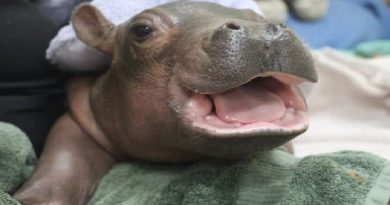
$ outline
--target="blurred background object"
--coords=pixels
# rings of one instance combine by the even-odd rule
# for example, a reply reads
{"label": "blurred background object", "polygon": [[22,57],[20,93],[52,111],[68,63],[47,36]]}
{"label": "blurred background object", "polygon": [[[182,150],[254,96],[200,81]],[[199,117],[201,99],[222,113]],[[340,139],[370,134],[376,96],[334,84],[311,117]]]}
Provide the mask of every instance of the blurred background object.
{"label": "blurred background object", "polygon": [[64,84],[67,74],[58,69],[54,69],[45,58],[46,49],[50,41],[56,34],[59,28],[63,26],[67,21],[74,7],[81,0],[39,0],[35,1],[21,0],[1,0],[0,5],[0,113],[0,121],[6,121],[14,124],[28,134],[38,154],[41,150],[46,136],[50,128],[58,116],[62,114],[65,108],[64,103]]}
{"label": "blurred background object", "polygon": [[313,21],[319,19],[323,17],[328,13],[329,3],[330,0],[286,0],[286,1],[289,6],[291,13],[296,17],[302,20],[309,21]]}
{"label": "blurred background object", "polygon": [[272,21],[276,22],[283,23],[288,19],[289,12],[296,17],[301,20],[306,21],[313,21],[323,17],[323,16],[327,14],[329,4],[329,0],[256,0],[263,13]]}
{"label": "blurred background object", "polygon": [[257,3],[259,7],[267,18],[272,21],[274,22],[285,23],[286,19],[287,21],[288,13],[288,8],[286,3],[282,0],[256,0]]}
{"label": "blurred background object", "polygon": [[317,51],[313,51],[313,55],[320,80],[306,97],[309,109],[310,117],[310,125],[308,130],[293,141],[294,148],[296,156],[305,156],[313,154],[326,153],[344,150],[358,150],[376,154],[390,160],[390,56],[368,59],[355,56],[333,49],[328,48]]}
{"label": "blurred background object", "polygon": [[377,41],[373,41],[363,42],[356,45],[358,46],[355,46],[354,53],[358,56],[366,58],[374,58],[386,56],[390,55],[390,40],[375,40]]}
{"label": "blurred background object", "polygon": [[329,3],[329,7],[326,15],[316,21],[302,21],[293,15],[290,15],[286,23],[290,27],[313,49],[317,49],[325,47],[330,47],[340,49],[346,49],[353,50],[358,43],[381,39],[390,39],[390,8],[384,0],[331,0]]}
{"label": "blurred background object", "polygon": [[68,23],[72,12],[75,7],[76,6],[80,3],[88,1],[89,0],[30,0],[35,4],[33,5],[37,8],[38,12],[47,18],[58,28],[59,28]]}
{"label": "blurred background object", "polygon": [[390,8],[387,0],[256,0],[260,8],[269,19],[276,22],[285,23],[295,31],[308,46],[314,49],[319,49],[325,47],[332,47],[332,48],[353,50],[358,43],[382,39],[390,39]]}

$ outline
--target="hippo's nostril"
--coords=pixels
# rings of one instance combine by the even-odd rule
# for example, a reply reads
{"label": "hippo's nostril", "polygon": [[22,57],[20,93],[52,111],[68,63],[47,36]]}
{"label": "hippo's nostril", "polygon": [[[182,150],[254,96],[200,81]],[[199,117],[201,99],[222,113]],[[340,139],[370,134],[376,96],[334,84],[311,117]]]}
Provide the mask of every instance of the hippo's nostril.
{"label": "hippo's nostril", "polygon": [[242,27],[241,26],[233,22],[229,22],[225,24],[226,28],[233,30],[238,30]]}

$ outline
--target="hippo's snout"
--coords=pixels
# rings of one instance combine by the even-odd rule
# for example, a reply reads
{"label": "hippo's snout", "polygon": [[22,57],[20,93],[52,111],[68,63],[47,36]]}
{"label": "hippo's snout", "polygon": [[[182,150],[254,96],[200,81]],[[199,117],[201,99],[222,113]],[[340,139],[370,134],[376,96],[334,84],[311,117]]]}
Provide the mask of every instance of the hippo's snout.
{"label": "hippo's snout", "polygon": [[[210,27],[205,36],[208,36],[202,44],[202,49],[205,56],[200,55],[200,60],[193,60],[191,64],[183,63],[187,72],[182,81],[185,86],[190,89],[199,91],[201,93],[219,93],[237,86],[253,79],[266,73],[279,73],[288,74],[309,81],[317,81],[317,76],[312,59],[310,54],[293,32],[280,24],[274,24],[267,21],[260,22],[245,20],[233,19],[217,24],[213,24],[215,28]],[[195,59],[198,56],[195,54],[190,56]],[[202,62],[201,64],[193,63],[195,62]]]}

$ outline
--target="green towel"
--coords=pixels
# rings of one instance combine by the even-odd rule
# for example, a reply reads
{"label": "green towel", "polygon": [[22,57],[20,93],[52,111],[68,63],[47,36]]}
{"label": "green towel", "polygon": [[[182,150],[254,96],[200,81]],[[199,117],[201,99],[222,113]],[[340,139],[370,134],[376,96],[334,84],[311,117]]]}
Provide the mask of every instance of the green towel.
{"label": "green towel", "polygon": [[[177,204],[190,205],[236,204],[241,205],[251,204],[306,205],[386,205],[390,197],[390,165],[388,161],[379,157],[364,152],[342,152],[312,156],[301,159],[293,156],[279,149],[269,152],[250,159],[238,161],[218,160],[208,160],[194,163],[173,165],[138,162],[125,163],[115,166],[101,181],[94,195],[88,204],[93,205],[173,205]],[[0,123],[0,205],[19,204],[10,196],[30,174],[33,165],[36,161],[30,143],[21,131],[11,125]]]}
{"label": "green towel", "polygon": [[36,163],[36,158],[32,146],[30,142],[26,136],[22,131],[10,124],[4,123],[0,123],[0,205],[18,205],[20,204],[10,197],[9,193],[15,192],[18,187],[25,181],[32,172],[33,168]]}

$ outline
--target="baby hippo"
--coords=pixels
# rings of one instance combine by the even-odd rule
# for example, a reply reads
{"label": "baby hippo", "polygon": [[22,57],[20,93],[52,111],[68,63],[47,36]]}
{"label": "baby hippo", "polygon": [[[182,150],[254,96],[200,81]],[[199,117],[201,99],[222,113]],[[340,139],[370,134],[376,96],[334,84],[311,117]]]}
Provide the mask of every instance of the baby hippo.
{"label": "baby hippo", "polygon": [[82,4],[74,13],[72,23],[79,39],[112,57],[112,62],[106,71],[76,78],[68,84],[68,112],[57,121],[50,133],[36,169],[32,176],[14,196],[25,205],[82,205],[87,203],[102,176],[118,162],[134,159],[170,163],[185,162],[209,158],[222,158],[237,159],[246,158],[282,145],[306,130],[309,125],[305,101],[296,86],[305,81],[316,82],[317,76],[310,53],[290,30],[281,25],[275,25],[250,10],[237,10],[206,2],[176,1],[140,13],[121,25],[115,26],[104,17],[99,10],[88,4]]}

